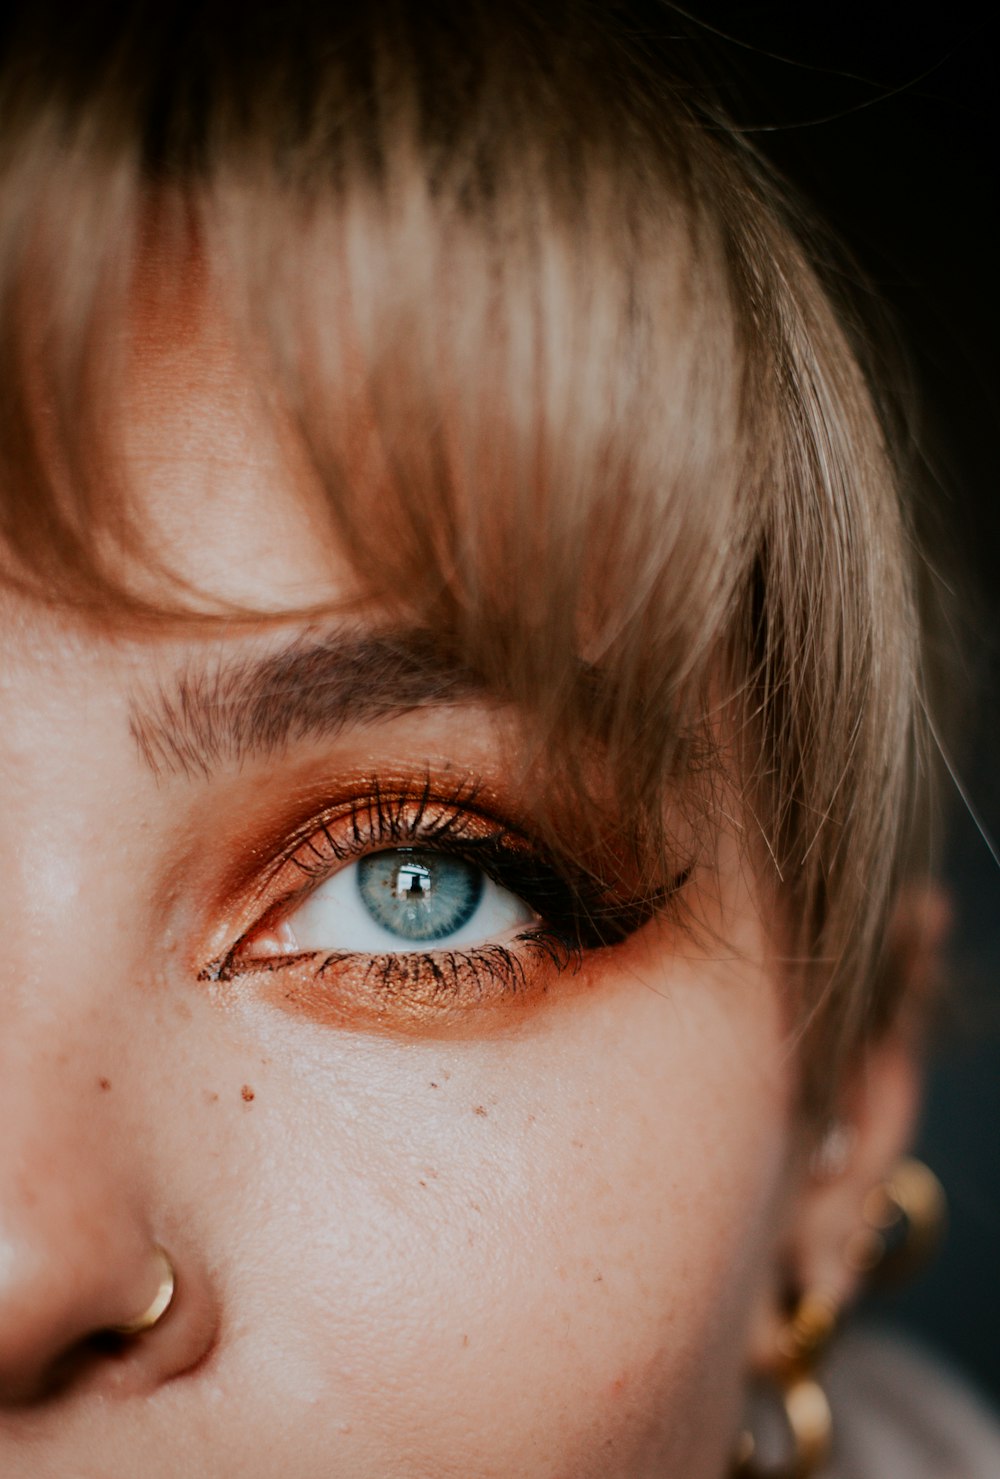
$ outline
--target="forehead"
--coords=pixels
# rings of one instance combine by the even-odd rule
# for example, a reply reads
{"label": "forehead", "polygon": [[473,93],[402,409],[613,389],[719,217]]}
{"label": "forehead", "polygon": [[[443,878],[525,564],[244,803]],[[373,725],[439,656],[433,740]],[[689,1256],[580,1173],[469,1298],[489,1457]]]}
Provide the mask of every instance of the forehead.
{"label": "forehead", "polygon": [[272,613],[334,605],[355,595],[353,576],[323,521],[316,476],[262,375],[255,373],[241,337],[195,265],[182,289],[163,290],[153,261],[139,273],[126,328],[126,346],[115,446],[138,525],[152,554],[194,589],[193,605],[200,606],[199,593],[212,604],[225,603],[253,612]]}

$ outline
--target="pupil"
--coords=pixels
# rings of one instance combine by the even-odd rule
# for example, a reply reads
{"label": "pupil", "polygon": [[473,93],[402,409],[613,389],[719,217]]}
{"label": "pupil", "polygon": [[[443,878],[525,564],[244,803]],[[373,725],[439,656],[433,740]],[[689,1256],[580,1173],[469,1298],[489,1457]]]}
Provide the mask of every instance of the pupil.
{"label": "pupil", "polygon": [[398,870],[396,888],[397,894],[402,897],[409,896],[420,897],[430,891],[432,884],[429,870],[423,866],[412,862],[403,864]]}
{"label": "pupil", "polygon": [[400,848],[374,854],[360,860],[357,873],[358,887],[362,902],[373,919],[390,934],[410,942],[442,940],[453,934],[471,919],[479,905],[483,893],[484,877],[480,869],[462,859],[426,850]]}

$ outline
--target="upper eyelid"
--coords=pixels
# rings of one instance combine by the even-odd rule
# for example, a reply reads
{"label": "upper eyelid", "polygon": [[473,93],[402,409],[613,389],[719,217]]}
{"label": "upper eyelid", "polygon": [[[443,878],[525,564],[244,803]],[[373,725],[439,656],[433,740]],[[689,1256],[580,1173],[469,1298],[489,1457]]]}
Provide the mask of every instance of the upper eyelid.
{"label": "upper eyelid", "polygon": [[[347,806],[342,802],[313,807],[307,816],[285,831],[280,842],[259,850],[267,855],[256,869],[256,881],[252,889],[245,886],[238,891],[247,901],[265,894],[275,878],[297,853],[322,834],[333,855],[346,862],[358,855],[366,840],[358,830],[358,818],[378,813],[386,820],[385,806],[396,804],[401,815],[403,809],[414,806],[425,811],[429,806],[440,812],[455,812],[490,831],[500,831],[530,847],[532,842],[527,834],[476,804],[481,788],[478,780],[467,781],[455,789],[451,796],[436,797],[429,778],[413,791],[380,787],[375,780],[370,781],[371,793],[363,802],[355,796]],[[355,835],[355,845],[340,848],[330,830],[345,821],[350,821]],[[380,833],[385,846],[393,845],[389,839]]]}
{"label": "upper eyelid", "polygon": [[[344,849],[331,833],[329,818],[314,828],[294,847],[285,849],[269,871],[270,879],[286,865],[297,865],[307,877],[329,877],[335,872],[337,863],[349,864],[362,856],[412,845],[438,850],[462,857],[482,868],[489,876],[495,877],[488,866],[491,852],[495,857],[502,842],[513,840],[529,855],[532,844],[514,832],[503,822],[488,823],[481,815],[474,820],[484,822],[488,830],[473,830],[463,833],[459,830],[463,817],[456,815],[442,818],[442,824],[423,833],[415,828],[403,833],[366,839],[355,830],[354,845]],[[297,859],[304,848],[315,853],[318,865],[315,874]],[[330,851],[330,858],[325,857],[314,841],[322,835]]]}

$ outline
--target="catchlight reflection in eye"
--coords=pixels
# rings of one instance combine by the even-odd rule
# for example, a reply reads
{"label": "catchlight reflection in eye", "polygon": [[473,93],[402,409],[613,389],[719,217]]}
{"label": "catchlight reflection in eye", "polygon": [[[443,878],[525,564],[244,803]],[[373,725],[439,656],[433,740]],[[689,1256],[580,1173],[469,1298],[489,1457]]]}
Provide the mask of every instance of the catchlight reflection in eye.
{"label": "catchlight reflection in eye", "polygon": [[489,878],[480,868],[465,859],[429,849],[399,848],[373,853],[340,870],[318,887],[283,923],[282,932],[285,949],[304,952],[342,951],[374,954],[424,949],[429,945],[448,949],[476,945],[502,936],[537,921],[535,914],[521,899]]}

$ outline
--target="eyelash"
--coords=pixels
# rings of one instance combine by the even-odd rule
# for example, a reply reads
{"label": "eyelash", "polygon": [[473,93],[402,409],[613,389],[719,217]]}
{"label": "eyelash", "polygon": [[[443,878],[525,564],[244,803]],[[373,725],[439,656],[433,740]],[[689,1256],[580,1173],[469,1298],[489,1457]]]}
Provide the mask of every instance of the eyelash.
{"label": "eyelash", "polygon": [[[290,866],[307,881],[304,887],[287,890],[259,916],[225,955],[202,971],[202,978],[222,983],[259,972],[279,972],[308,967],[314,980],[360,972],[364,985],[386,998],[439,1005],[463,1000],[507,999],[524,993],[529,986],[528,957],[558,973],[578,971],[586,952],[622,942],[649,920],[687,881],[686,869],[666,889],[627,898],[616,897],[605,882],[587,871],[560,866],[545,849],[479,808],[479,786],[465,783],[444,798],[436,796],[429,777],[416,792],[387,793],[376,779],[345,810],[301,827],[266,872],[263,891]],[[285,956],[240,957],[252,937],[288,915],[310,892],[348,863],[380,850],[413,845],[438,850],[471,863],[501,887],[514,893],[538,914],[541,922],[520,931],[511,945],[488,942],[462,950],[410,951],[367,956],[349,952],[307,952]]]}

